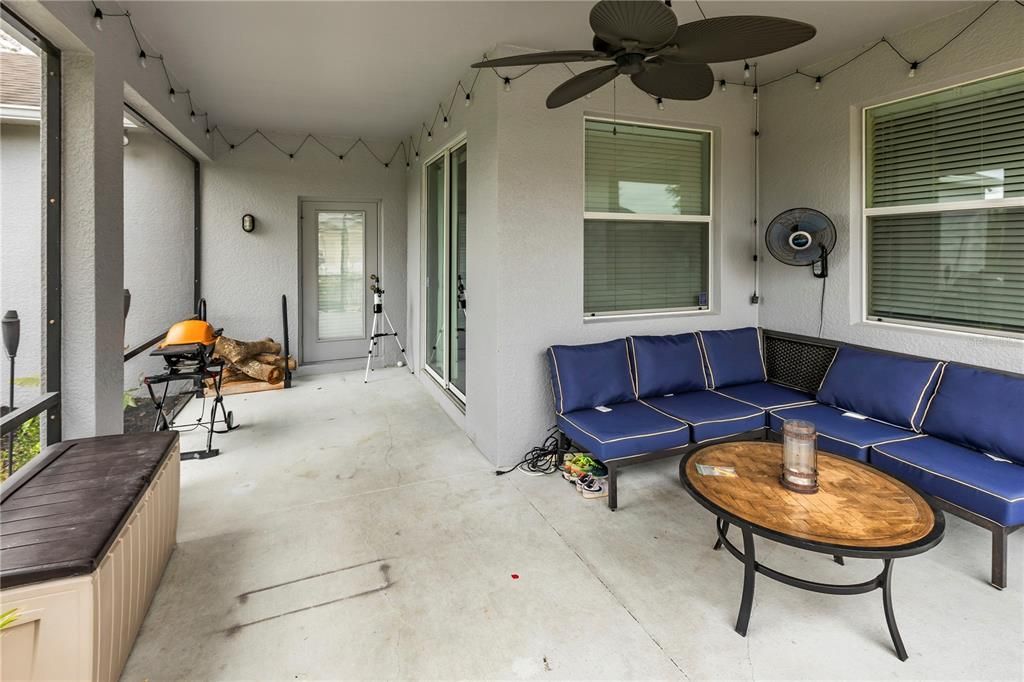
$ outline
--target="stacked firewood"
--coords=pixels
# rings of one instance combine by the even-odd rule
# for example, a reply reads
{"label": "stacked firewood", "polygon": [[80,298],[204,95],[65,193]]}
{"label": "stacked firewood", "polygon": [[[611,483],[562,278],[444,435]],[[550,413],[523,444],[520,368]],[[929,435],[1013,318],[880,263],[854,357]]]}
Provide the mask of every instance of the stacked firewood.
{"label": "stacked firewood", "polygon": [[214,350],[214,357],[225,362],[222,383],[227,384],[240,381],[250,381],[254,379],[272,384],[278,384],[284,379],[285,369],[294,370],[297,365],[293,356],[285,358],[282,354],[282,345],[269,338],[256,341],[241,341],[220,335],[216,340]]}

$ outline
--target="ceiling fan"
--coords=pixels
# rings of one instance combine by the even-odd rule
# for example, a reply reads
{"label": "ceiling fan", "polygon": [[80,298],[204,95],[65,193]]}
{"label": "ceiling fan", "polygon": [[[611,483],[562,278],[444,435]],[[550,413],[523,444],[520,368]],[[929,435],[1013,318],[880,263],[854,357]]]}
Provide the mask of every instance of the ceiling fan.
{"label": "ceiling fan", "polygon": [[662,0],[601,0],[591,10],[589,20],[595,34],[592,50],[570,50],[533,53],[481,61],[473,64],[474,68],[525,66],[554,63],[610,61],[615,63],[583,72],[567,80],[550,93],[546,101],[547,107],[553,109],[569,103],[599,88],[621,75],[628,75],[638,88],[656,97],[681,100],[698,100],[710,95],[714,85],[714,78],[708,63],[735,61],[773,53],[805,42],[815,35],[817,29],[806,23],[780,18],[761,16],[722,16],[679,25],[674,13]]}

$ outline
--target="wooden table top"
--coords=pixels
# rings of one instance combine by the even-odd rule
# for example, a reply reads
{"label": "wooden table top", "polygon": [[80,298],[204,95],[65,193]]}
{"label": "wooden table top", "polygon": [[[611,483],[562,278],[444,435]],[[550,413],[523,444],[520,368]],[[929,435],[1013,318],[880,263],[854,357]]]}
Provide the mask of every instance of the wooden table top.
{"label": "wooden table top", "polygon": [[[789,537],[821,543],[861,549],[901,547],[924,539],[935,527],[935,515],[930,505],[909,486],[873,468],[851,459],[818,451],[819,491],[813,494],[801,494],[784,489],[779,480],[782,457],[782,445],[778,443],[752,441],[717,444],[697,451],[686,461],[685,473],[692,490],[708,502],[740,520]],[[736,477],[700,475],[695,468],[699,464],[735,467]]]}

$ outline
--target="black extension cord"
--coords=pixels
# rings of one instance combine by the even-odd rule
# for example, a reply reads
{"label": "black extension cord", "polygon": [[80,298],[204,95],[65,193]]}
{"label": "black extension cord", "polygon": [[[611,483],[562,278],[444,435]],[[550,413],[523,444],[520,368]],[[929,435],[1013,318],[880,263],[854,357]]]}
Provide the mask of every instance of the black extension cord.
{"label": "black extension cord", "polygon": [[499,470],[495,472],[495,476],[501,476],[512,472],[518,469],[530,475],[542,475],[555,473],[559,471],[561,467],[564,453],[569,452],[568,448],[561,448],[559,436],[554,431],[555,426],[542,444],[530,449],[517,464],[506,470]]}

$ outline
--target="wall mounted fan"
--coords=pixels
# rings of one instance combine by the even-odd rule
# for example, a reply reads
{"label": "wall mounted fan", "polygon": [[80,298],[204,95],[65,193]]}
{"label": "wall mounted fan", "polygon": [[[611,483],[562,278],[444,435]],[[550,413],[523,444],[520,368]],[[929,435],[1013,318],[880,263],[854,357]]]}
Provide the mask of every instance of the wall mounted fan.
{"label": "wall mounted fan", "polygon": [[765,239],[767,248],[771,255],[784,264],[795,266],[811,266],[813,275],[818,278],[826,278],[828,274],[828,255],[836,244],[837,236],[835,226],[829,218],[819,211],[807,208],[794,208],[782,212],[771,221],[766,231]]}
{"label": "wall mounted fan", "polygon": [[679,100],[700,100],[713,91],[714,77],[708,63],[736,61],[776,52],[810,40],[817,30],[806,23],[781,18],[761,16],[721,16],[679,25],[673,11],[661,0],[601,0],[591,9],[589,20],[594,36],[591,50],[569,50],[532,53],[482,61],[473,64],[473,68],[492,68],[575,62],[610,61],[614,63],[579,73],[557,87],[547,98],[547,107],[551,109],[565,105],[594,91],[621,75],[628,75],[637,87],[655,97]]}

